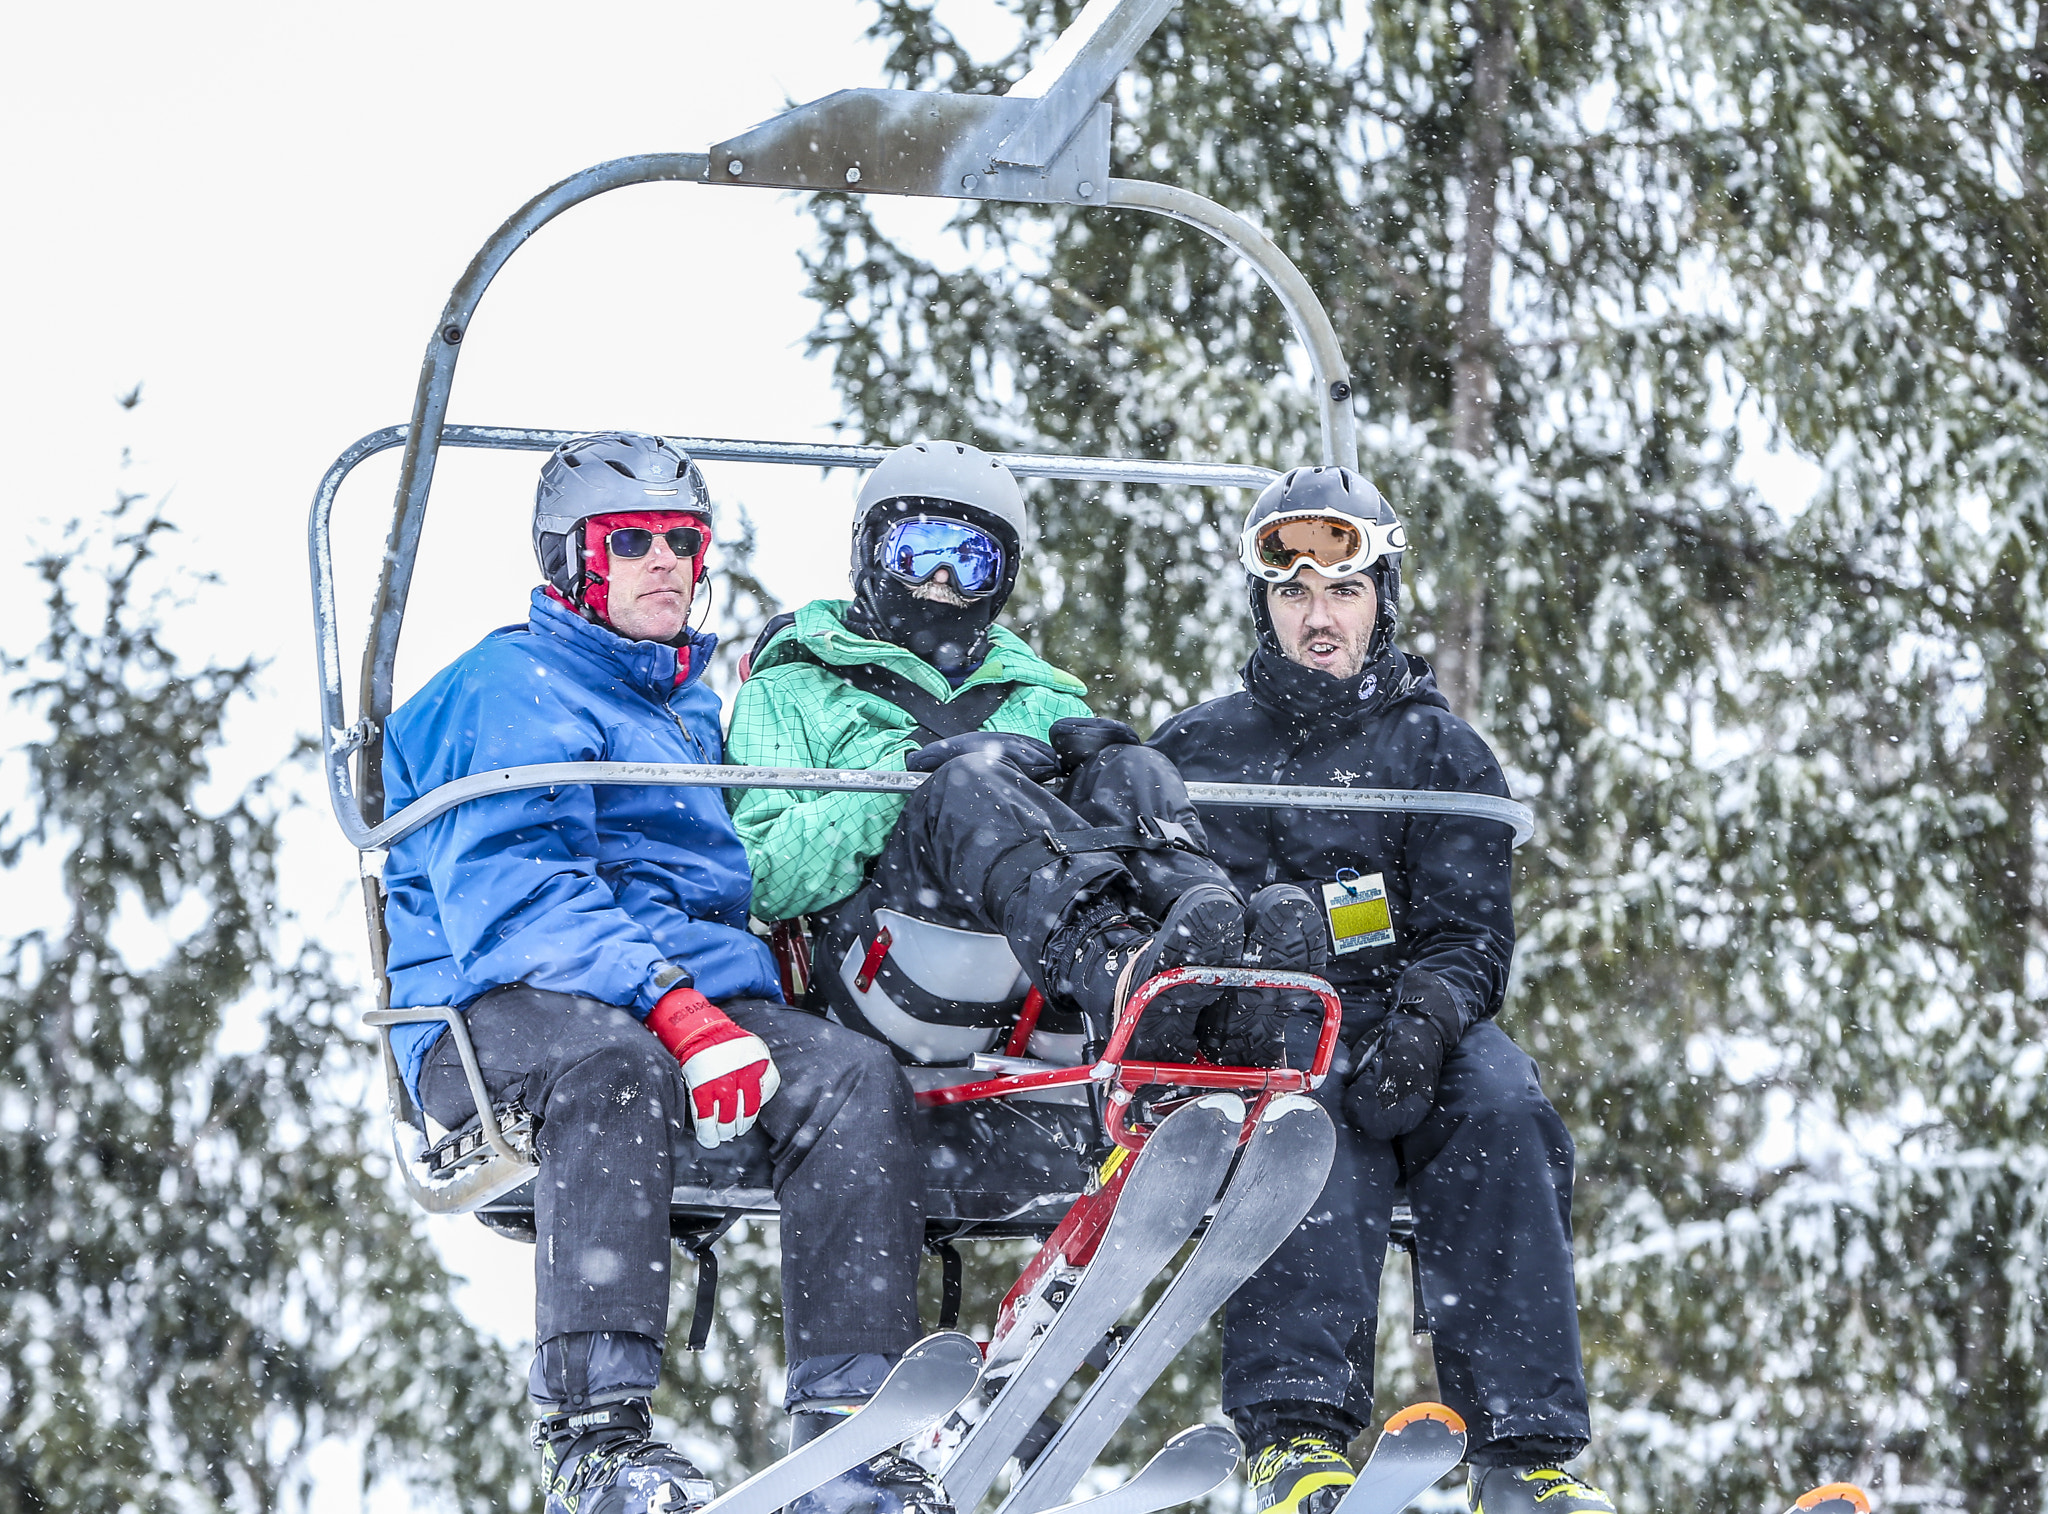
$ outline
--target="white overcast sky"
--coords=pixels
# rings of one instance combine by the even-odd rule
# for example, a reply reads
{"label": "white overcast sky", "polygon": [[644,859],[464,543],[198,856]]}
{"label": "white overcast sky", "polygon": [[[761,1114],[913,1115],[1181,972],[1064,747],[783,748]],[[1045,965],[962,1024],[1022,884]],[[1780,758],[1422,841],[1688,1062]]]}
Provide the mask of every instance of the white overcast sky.
{"label": "white overcast sky", "polygon": [[[264,769],[316,716],[304,533],[313,488],[338,451],[362,434],[408,418],[421,355],[452,284],[496,225],[544,186],[603,159],[656,150],[700,150],[800,100],[879,81],[880,50],[862,37],[872,8],[842,0],[558,6],[454,0],[329,5],[88,3],[11,11],[0,146],[11,201],[0,261],[0,404],[11,442],[4,497],[19,549],[0,558],[0,650],[22,652],[38,630],[25,560],[73,518],[98,516],[119,486],[168,495],[187,559],[223,578],[174,629],[189,656],[270,659],[265,701],[238,725],[232,777]],[[490,290],[463,346],[450,414],[454,421],[774,438],[827,438],[838,411],[824,364],[801,353],[813,317],[797,256],[810,228],[794,195],[660,183],[618,191],[572,210],[520,249]],[[521,618],[534,573],[527,531],[536,455],[454,452],[442,458],[399,665],[400,697],[488,628]],[[787,601],[844,589],[843,539],[854,475],[714,465],[707,471],[722,506],[746,505],[763,530],[766,576]],[[350,688],[397,467],[395,451],[358,469],[338,509],[344,654]],[[994,0],[957,0],[954,18],[976,47],[997,52],[1015,32]],[[306,840],[327,850],[315,874],[353,871],[337,833],[323,819]],[[895,223],[938,231],[944,207],[897,202]],[[113,401],[140,381],[144,403],[126,414]]]}

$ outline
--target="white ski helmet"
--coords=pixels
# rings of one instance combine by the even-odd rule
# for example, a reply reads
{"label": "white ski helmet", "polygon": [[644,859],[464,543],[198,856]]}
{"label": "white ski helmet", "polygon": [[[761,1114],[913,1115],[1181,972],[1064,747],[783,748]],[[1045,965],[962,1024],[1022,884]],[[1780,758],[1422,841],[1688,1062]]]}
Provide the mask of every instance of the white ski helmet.
{"label": "white ski helmet", "polygon": [[[920,441],[897,449],[880,462],[865,481],[857,499],[851,544],[853,596],[846,623],[859,634],[900,645],[949,674],[979,665],[989,646],[988,629],[1014,589],[1026,525],[1024,503],[1014,475],[999,459],[971,445],[950,441]],[[1001,548],[1002,568],[993,587],[956,606],[933,601],[882,567],[877,549],[893,523],[918,516],[956,520],[989,534]]]}
{"label": "white ski helmet", "polygon": [[1006,560],[1004,577],[992,596],[998,610],[1013,588],[1027,523],[1024,501],[1014,475],[998,458],[972,445],[949,441],[919,441],[900,447],[883,459],[868,475],[857,498],[852,539],[853,571],[858,582],[881,529],[896,516],[921,513],[959,518],[990,532],[1003,547]]}
{"label": "white ski helmet", "polygon": [[[1262,490],[1244,519],[1241,554],[1249,553],[1254,530],[1266,521],[1281,515],[1327,513],[1382,528],[1365,549],[1372,555],[1359,557],[1354,571],[1364,571],[1373,579],[1379,605],[1368,658],[1377,657],[1390,641],[1396,626],[1401,584],[1400,571],[1406,537],[1397,514],[1375,486],[1354,471],[1337,465],[1294,468]],[[1267,606],[1268,583],[1296,572],[1255,571],[1248,560],[1245,565],[1249,601],[1259,640],[1269,651],[1280,651]]]}
{"label": "white ski helmet", "polygon": [[531,526],[535,553],[545,580],[569,600],[580,605],[585,573],[580,539],[583,523],[595,515],[670,510],[700,516],[709,524],[713,513],[708,488],[694,460],[661,437],[641,433],[611,432],[573,438],[557,447],[542,465]]}

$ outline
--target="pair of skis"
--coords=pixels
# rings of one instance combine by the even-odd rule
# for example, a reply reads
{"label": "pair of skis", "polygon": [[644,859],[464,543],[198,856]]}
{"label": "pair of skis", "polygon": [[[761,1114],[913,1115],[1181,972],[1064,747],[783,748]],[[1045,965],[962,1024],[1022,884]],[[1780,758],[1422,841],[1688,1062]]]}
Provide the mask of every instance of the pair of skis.
{"label": "pair of skis", "polygon": [[927,1337],[909,1348],[868,1403],[821,1434],[702,1506],[697,1514],[769,1514],[940,1421],[977,1389],[982,1363],[979,1345],[960,1332],[944,1332]]}
{"label": "pair of skis", "polygon": [[1025,1274],[1032,1286],[1043,1275],[1065,1295],[1048,1316],[1028,1297],[1006,1319],[1016,1333],[1038,1326],[1031,1338],[991,1341],[990,1366],[1013,1362],[991,1401],[962,1425],[944,1463],[943,1481],[957,1509],[973,1509],[1072,1376],[1198,1226],[1228,1173],[1230,1180],[1197,1249],[1014,1485],[997,1514],[1040,1514],[1061,1506],[1139,1400],[1196,1331],[1299,1225],[1320,1194],[1334,1155],[1334,1128],[1319,1104],[1294,1094],[1269,1102],[1238,1157],[1247,1110],[1241,1097],[1220,1092],[1191,1101],[1164,1118],[1135,1158],[1092,1256],[1075,1277],[1056,1254]]}
{"label": "pair of skis", "polygon": [[1121,1488],[1068,1505],[1072,1490],[1145,1392],[1203,1323],[1300,1223],[1320,1193],[1334,1154],[1334,1130],[1326,1113],[1312,1100],[1291,1094],[1270,1101],[1238,1155],[1248,1111],[1236,1094],[1218,1093],[1191,1100],[1162,1121],[1120,1179],[1105,1226],[1089,1233],[1073,1259],[1044,1254],[1027,1273],[1022,1305],[989,1345],[990,1375],[1008,1368],[991,1400],[979,1403],[983,1354],[967,1336],[936,1334],[912,1347],[868,1404],[833,1428],[705,1505],[700,1514],[767,1514],[879,1453],[930,1430],[961,1407],[942,1478],[957,1509],[972,1510],[1055,1398],[1202,1221],[1226,1176],[1231,1178],[1201,1243],[1010,1492],[999,1514],[1145,1514],[1202,1496],[1230,1476],[1240,1453],[1233,1433],[1203,1425],[1182,1432]]}
{"label": "pair of skis", "polygon": [[[1390,1418],[1335,1514],[1401,1514],[1464,1460],[1468,1436],[1462,1418],[1445,1405],[1426,1401],[1406,1408]],[[1058,1507],[1049,1514],[1149,1514],[1205,1496],[1232,1474],[1239,1456],[1237,1437],[1222,1427],[1202,1426],[1174,1437],[1135,1478],[1105,1493]],[[1870,1501],[1860,1488],[1848,1483],[1830,1483],[1800,1497],[1786,1514],[1870,1514]]]}
{"label": "pair of skis", "polygon": [[[978,1388],[981,1352],[969,1337],[951,1332],[931,1336],[911,1347],[867,1406],[704,1506],[699,1514],[767,1514],[939,1422]],[[1336,1514],[1399,1514],[1462,1460],[1467,1439],[1462,1419],[1442,1404],[1415,1404],[1391,1418]],[[1149,1514],[1202,1497],[1230,1476],[1240,1458],[1236,1436],[1219,1426],[1199,1426],[1177,1434],[1134,1478],[1102,1494],[1058,1506],[1050,1514]],[[1801,1497],[1787,1514],[1870,1514],[1869,1499],[1852,1484],[1823,1485]]]}
{"label": "pair of skis", "polygon": [[[865,1406],[797,1449],[704,1505],[697,1514],[770,1514],[865,1461],[925,1431],[955,1409],[979,1384],[982,1357],[978,1345],[962,1333],[946,1332],[928,1337],[911,1347]],[[1204,1496],[1229,1477],[1240,1458],[1236,1436],[1222,1427],[1202,1426],[1177,1434],[1134,1478],[1109,1492],[1064,1506],[1057,1514],[1150,1514]]]}
{"label": "pair of skis", "polygon": [[[1443,1404],[1425,1402],[1409,1407],[1390,1418],[1356,1481],[1337,1507],[1335,1514],[1400,1514],[1464,1459],[1467,1440],[1466,1428],[1460,1416]],[[1860,1488],[1848,1483],[1830,1483],[1800,1497],[1786,1514],[1870,1514],[1870,1501]],[[1127,1509],[1114,1514],[1141,1514],[1137,1509]]]}

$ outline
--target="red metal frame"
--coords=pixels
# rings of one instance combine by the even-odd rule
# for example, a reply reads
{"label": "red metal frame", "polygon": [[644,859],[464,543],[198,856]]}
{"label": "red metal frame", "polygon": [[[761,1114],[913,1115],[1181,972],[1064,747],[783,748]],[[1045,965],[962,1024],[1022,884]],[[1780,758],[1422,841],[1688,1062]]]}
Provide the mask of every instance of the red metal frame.
{"label": "red metal frame", "polygon": [[[1306,974],[1242,968],[1182,967],[1152,976],[1131,995],[1101,1057],[1093,1065],[1017,1074],[998,1074],[982,1080],[918,1092],[918,1103],[930,1107],[1004,1097],[1032,1090],[1098,1083],[1106,1087],[1105,1131],[1117,1145],[1134,1152],[1142,1147],[1150,1129],[1130,1126],[1124,1117],[1138,1087],[1165,1085],[1240,1091],[1256,1095],[1252,1118],[1274,1094],[1310,1091],[1320,1086],[1329,1071],[1341,1022],[1342,1004],[1326,980]],[[1140,1017],[1163,992],[1193,982],[1235,989],[1278,989],[1314,993],[1322,1002],[1323,1018],[1315,1052],[1309,1069],[1232,1067],[1207,1062],[1171,1063],[1126,1060],[1124,1055]]]}
{"label": "red metal frame", "polygon": [[1130,1151],[1119,1148],[1095,1175],[1096,1186],[1076,1200],[1018,1277],[1002,1301],[986,1352],[1005,1340],[1016,1326],[1017,1316],[1050,1273],[1063,1266],[1085,1267],[1092,1259],[1111,1218],[1132,1166]]}
{"label": "red metal frame", "polygon": [[1016,1057],[1025,1056],[1028,1052],[1029,1042],[1043,1011],[1045,1001],[1039,989],[1033,985],[1029,990],[1019,1010],[1018,1015],[1005,1047],[1005,1055]]}

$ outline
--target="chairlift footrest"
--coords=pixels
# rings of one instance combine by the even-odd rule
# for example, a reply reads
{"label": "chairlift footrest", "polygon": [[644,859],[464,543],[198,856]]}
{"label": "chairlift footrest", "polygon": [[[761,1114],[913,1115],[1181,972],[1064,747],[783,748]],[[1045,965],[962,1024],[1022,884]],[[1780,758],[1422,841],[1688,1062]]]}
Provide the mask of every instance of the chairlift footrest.
{"label": "chairlift footrest", "polygon": [[[480,1165],[491,1158],[494,1153],[481,1124],[449,1134],[435,1143],[423,1154],[422,1161],[433,1178],[442,1178],[468,1167]],[[502,1136],[525,1161],[536,1162],[535,1142],[540,1122],[517,1102],[493,1109]]]}

